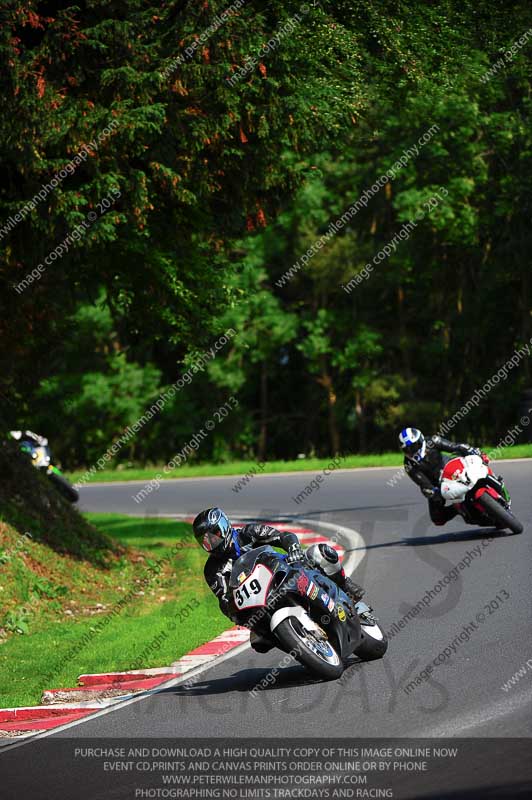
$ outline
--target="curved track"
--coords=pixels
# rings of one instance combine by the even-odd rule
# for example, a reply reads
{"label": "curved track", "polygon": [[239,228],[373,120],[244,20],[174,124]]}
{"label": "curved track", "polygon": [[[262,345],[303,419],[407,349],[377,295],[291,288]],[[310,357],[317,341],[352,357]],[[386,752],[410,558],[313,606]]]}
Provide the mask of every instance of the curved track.
{"label": "curved track", "polygon": [[[54,735],[58,736],[198,737],[221,736],[302,737],[501,737],[499,764],[482,765],[483,779],[499,784],[505,769],[513,773],[514,737],[529,739],[532,733],[532,669],[506,692],[502,687],[532,656],[532,538],[532,462],[524,461],[499,464],[513,496],[513,508],[526,527],[521,536],[508,536],[464,525],[459,518],[440,530],[430,524],[425,502],[416,487],[404,477],[390,487],[396,469],[338,471],[327,478],[319,490],[299,504],[293,500],[315,475],[309,473],[257,476],[241,492],[234,492],[235,477],[164,482],[157,493],[139,505],[131,497],[142,485],[120,484],[95,485],[82,488],[80,505],[84,510],[150,514],[195,513],[205,506],[220,505],[238,518],[302,518],[356,529],[366,542],[365,554],[358,540],[356,579],[367,588],[367,595],[387,630],[396,630],[384,660],[349,667],[341,680],[329,683],[314,682],[298,664],[281,668],[274,686],[251,697],[249,691],[284,657],[280,650],[258,656],[248,648],[202,672],[189,687],[175,685]],[[428,679],[408,690],[408,684],[453,641],[455,651],[436,666]],[[447,788],[471,786],[471,777],[455,770]],[[408,620],[405,614],[432,590],[433,596],[416,616]],[[344,531],[341,545],[354,550]],[[416,797],[414,781],[409,796]],[[453,568],[470,561],[461,571]]]}
{"label": "curved track", "polygon": [[[356,529],[366,542],[366,552],[356,572],[387,631],[431,590],[435,595],[415,618],[407,619],[391,640],[387,656],[382,661],[348,669],[341,683],[319,684],[307,681],[302,667],[286,668],[275,686],[251,701],[247,691],[283,657],[278,650],[263,656],[248,651],[212,668],[189,690],[170,689],[134,707],[83,724],[86,736],[103,729],[112,734],[124,729],[124,714],[131,735],[144,735],[147,725],[155,735],[208,735],[215,719],[217,736],[230,735],[237,729],[240,735],[297,736],[310,729],[327,736],[530,736],[532,732],[532,672],[506,692],[501,687],[532,655],[532,504],[531,499],[532,463],[524,461],[499,465],[512,494],[514,510],[526,526],[521,536],[491,535],[494,531],[467,526],[459,519],[440,529],[430,524],[425,501],[415,486],[404,477],[393,487],[386,483],[398,472],[394,469],[348,470],[332,473],[315,493],[299,504],[293,500],[312,479],[313,473],[258,476],[238,494],[233,491],[235,477],[164,482],[158,492],[138,506],[132,498],[141,485],[111,484],[83,488],[81,495],[82,509],[140,514],[194,513],[206,506],[219,505],[240,518],[303,517]],[[435,668],[427,681],[405,693],[407,684],[461,634],[465,624],[475,622],[449,658]],[[471,563],[453,580],[444,578],[470,553]],[[476,621],[477,613],[486,615],[482,623]],[[448,585],[434,590],[441,579]]]}

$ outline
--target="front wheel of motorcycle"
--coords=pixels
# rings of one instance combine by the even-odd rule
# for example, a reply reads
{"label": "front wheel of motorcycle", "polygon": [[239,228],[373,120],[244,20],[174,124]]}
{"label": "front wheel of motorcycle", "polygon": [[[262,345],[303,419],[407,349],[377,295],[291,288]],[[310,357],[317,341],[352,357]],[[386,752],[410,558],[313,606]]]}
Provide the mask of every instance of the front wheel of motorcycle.
{"label": "front wheel of motorcycle", "polygon": [[48,476],[51,481],[65,498],[71,502],[77,502],[79,499],[79,493],[62,474],[55,471],[48,471]]}
{"label": "front wheel of motorcycle", "polygon": [[523,530],[523,526],[511,512],[507,510],[493,497],[488,492],[484,492],[478,500],[478,501],[484,508],[490,520],[494,522],[497,527],[506,528],[510,529],[515,534],[520,534]]}
{"label": "front wheel of motorcycle", "polygon": [[343,662],[335,649],[325,637],[321,638],[312,631],[307,630],[296,616],[291,616],[282,621],[275,629],[275,633],[283,646],[283,648],[314,674],[327,680],[333,680],[341,676],[344,670]]}
{"label": "front wheel of motorcycle", "polygon": [[362,636],[362,640],[354,652],[357,657],[364,661],[370,661],[382,658],[386,652],[388,647],[388,641],[382,630],[378,624],[372,625],[367,625],[361,624]]}

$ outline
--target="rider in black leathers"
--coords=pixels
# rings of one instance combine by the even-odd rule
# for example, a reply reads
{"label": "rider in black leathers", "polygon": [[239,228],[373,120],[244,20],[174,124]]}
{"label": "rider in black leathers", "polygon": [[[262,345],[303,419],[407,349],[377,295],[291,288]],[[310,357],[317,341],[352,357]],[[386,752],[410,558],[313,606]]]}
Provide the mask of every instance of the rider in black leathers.
{"label": "rider in black leathers", "polygon": [[440,480],[441,472],[450,457],[442,454],[445,452],[460,456],[477,455],[481,457],[485,463],[489,462],[488,457],[478,449],[464,443],[456,443],[437,435],[425,439],[420,430],[413,428],[404,428],[399,435],[399,445],[404,454],[404,469],[408,476],[420,487],[423,494],[428,500],[430,517],[435,525],[440,526],[454,518],[458,513],[454,506],[446,506],[440,491]]}
{"label": "rider in black leathers", "polygon": [[[278,530],[266,524],[248,524],[239,529],[233,528],[226,514],[220,508],[210,508],[199,513],[194,520],[193,528],[196,541],[210,554],[204,568],[204,576],[207,583],[219,601],[220,610],[231,619],[229,596],[229,581],[233,563],[243,552],[266,544],[283,548],[287,553],[287,562],[292,563],[306,559],[296,534]],[[364,590],[347,577],[340,563],[338,553],[327,544],[317,544],[316,557],[311,566],[321,569],[324,564],[327,576],[352,598],[356,604],[364,594]],[[266,652],[274,646],[274,642],[252,631],[250,638],[251,646],[259,652]]]}

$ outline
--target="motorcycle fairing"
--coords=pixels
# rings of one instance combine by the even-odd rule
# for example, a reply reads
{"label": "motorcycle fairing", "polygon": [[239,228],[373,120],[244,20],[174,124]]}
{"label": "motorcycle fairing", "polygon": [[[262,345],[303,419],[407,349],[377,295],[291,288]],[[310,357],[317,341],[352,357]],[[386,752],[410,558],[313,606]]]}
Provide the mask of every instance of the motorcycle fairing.
{"label": "motorcycle fairing", "polygon": [[470,501],[472,507],[484,516],[486,511],[479,501],[483,494],[487,493],[500,503],[501,497],[509,506],[510,502],[504,486],[495,476],[492,470],[477,456],[464,456],[451,459],[442,470],[441,479],[441,493],[446,503],[453,504],[460,509],[465,505],[466,501]]}
{"label": "motorcycle fairing", "polygon": [[[237,559],[233,565],[229,583],[232,593],[234,609],[244,624],[251,623],[257,627],[269,627],[270,616],[281,607],[288,605],[296,605],[305,608],[316,623],[325,629],[332,642],[344,658],[355,650],[362,636],[360,623],[356,609],[347,595],[331,580],[320,572],[304,565],[287,565],[284,556],[275,551],[271,546],[265,545],[250,550]],[[262,606],[264,613],[249,605],[240,609],[236,603],[238,587],[249,579],[258,565],[263,565],[272,575]],[[310,594],[306,591],[312,586]],[[257,621],[257,614],[261,615]]]}

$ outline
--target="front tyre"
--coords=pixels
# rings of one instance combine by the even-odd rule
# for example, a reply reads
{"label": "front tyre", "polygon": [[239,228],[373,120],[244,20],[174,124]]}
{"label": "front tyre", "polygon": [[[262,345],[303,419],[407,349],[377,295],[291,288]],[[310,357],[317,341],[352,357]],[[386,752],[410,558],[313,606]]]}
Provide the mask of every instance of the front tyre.
{"label": "front tyre", "polygon": [[386,637],[378,624],[372,625],[367,625],[361,624],[362,639],[361,644],[359,644],[355,651],[355,655],[363,661],[370,661],[382,658],[386,652],[388,647],[388,641]]}
{"label": "front tyre", "polygon": [[283,620],[275,629],[275,633],[286,651],[292,655],[312,673],[326,680],[334,680],[341,676],[344,670],[343,662],[336,651],[327,639],[318,637],[314,632],[306,629],[297,617],[291,616]]}
{"label": "front tyre", "polygon": [[79,493],[70,483],[65,477],[58,472],[54,471],[48,472],[48,477],[50,480],[64,497],[71,502],[77,502],[79,499]]}
{"label": "front tyre", "polygon": [[487,515],[494,524],[498,527],[510,529],[515,534],[520,534],[523,530],[523,526],[511,512],[506,509],[493,497],[488,492],[484,492],[480,497],[478,501],[483,507]]}

